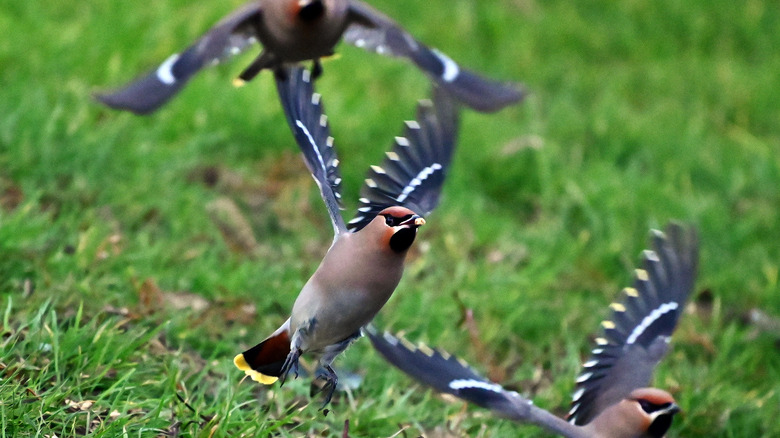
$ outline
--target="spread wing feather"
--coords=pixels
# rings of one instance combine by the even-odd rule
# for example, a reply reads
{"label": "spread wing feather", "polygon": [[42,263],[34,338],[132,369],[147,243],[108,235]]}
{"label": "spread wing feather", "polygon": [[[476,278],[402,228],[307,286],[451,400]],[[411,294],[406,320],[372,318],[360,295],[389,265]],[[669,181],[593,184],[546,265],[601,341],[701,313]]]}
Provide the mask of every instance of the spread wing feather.
{"label": "spread wing feather", "polygon": [[298,65],[287,69],[284,74],[276,75],[278,93],[289,125],[303,154],[305,162],[318,185],[332,222],[336,236],[347,230],[340,212],[342,205],[340,189],[341,181],[338,158],[333,143],[327,119],[324,114],[320,95],[314,92],[311,73]]}
{"label": "spread wing feather", "polygon": [[438,85],[454,98],[475,110],[485,112],[493,112],[521,101],[526,93],[519,85],[494,81],[462,68],[454,61],[442,53],[425,45],[414,38],[391,19],[363,2],[352,0],[350,4],[350,24],[343,37],[344,41],[361,48],[381,54],[405,58],[411,61]]}
{"label": "spread wing feather", "polygon": [[416,121],[405,121],[404,136],[396,137],[393,150],[387,153],[385,159],[380,166],[371,166],[361,191],[360,204],[356,215],[346,226],[353,232],[358,231],[366,225],[382,210],[391,206],[405,206],[421,216],[427,216],[437,206],[444,180],[454,152],[458,126],[458,110],[453,101],[438,88],[434,87],[432,100],[421,101],[418,106]]}
{"label": "spread wing feather", "polygon": [[597,339],[596,344],[577,381],[568,421],[580,425],[587,424],[607,407],[626,397],[632,390],[649,385],[655,367],[667,352],[668,343],[694,285],[698,260],[698,243],[695,231],[676,224],[670,224],[664,233],[657,231],[652,232],[653,251],[643,251],[643,267],[635,271],[634,287],[623,289],[622,300],[611,305],[611,317],[602,323],[603,335]]}
{"label": "spread wing feather", "polygon": [[153,112],[163,105],[182,89],[189,79],[206,66],[218,63],[240,53],[255,42],[257,33],[255,26],[260,23],[261,1],[254,0],[245,4],[224,18],[180,54],[173,54],[160,64],[155,70],[115,91],[106,93],[97,93],[94,98],[112,108],[131,111],[137,114],[147,114]]}

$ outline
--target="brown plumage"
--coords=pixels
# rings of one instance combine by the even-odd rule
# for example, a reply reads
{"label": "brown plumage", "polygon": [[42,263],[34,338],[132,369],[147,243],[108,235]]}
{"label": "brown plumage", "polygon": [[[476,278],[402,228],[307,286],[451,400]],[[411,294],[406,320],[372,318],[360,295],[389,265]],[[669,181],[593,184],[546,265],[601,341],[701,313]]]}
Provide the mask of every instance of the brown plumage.
{"label": "brown plumage", "polygon": [[[248,367],[264,376],[249,372],[254,379],[262,382],[273,381],[272,377],[282,377],[289,369],[296,370],[293,362],[284,368],[284,363],[292,351],[294,357],[306,352],[319,357],[326,372],[332,359],[358,337],[360,328],[371,320],[389,299],[401,279],[405,256],[415,237],[417,228],[425,221],[409,209],[402,207],[392,207],[384,210],[359,232],[340,234],[323,259],[320,265],[302,289],[293,306],[291,317],[271,336],[242,355]],[[390,243],[395,239],[400,240],[399,245],[393,248]]]}
{"label": "brown plumage", "polygon": [[[417,229],[426,223],[421,215],[428,215],[437,204],[446,169],[452,156],[457,126],[457,111],[447,98],[436,93],[433,102],[421,102],[417,122],[408,122],[406,136],[398,138],[396,147],[382,167],[373,166],[365,185],[357,218],[347,227],[339,211],[341,197],[338,164],[319,96],[314,93],[309,72],[300,68],[293,68],[277,81],[280,97],[307,164],[319,186],[333,224],[335,235],[333,243],[317,269],[301,290],[293,306],[290,318],[278,329],[261,343],[236,356],[234,361],[237,367],[258,382],[269,384],[279,379],[283,382],[290,372],[297,376],[298,359],[303,354],[318,358],[318,377],[324,378],[329,389],[325,402],[329,402],[337,383],[337,376],[329,364],[360,335],[360,328],[370,322],[391,296],[402,276],[404,259],[416,236]],[[399,168],[407,169],[408,174],[394,172]]]}
{"label": "brown plumage", "polygon": [[259,42],[264,49],[238,77],[237,85],[250,80],[264,69],[270,69],[278,76],[284,75],[286,65],[307,60],[314,61],[313,74],[315,78],[321,73],[320,58],[330,56],[340,40],[381,54],[405,58],[411,61],[452,97],[478,111],[491,112],[521,101],[525,94],[520,86],[492,81],[462,68],[444,54],[417,41],[391,19],[359,0],[253,0],[232,12],[181,53],[172,55],[150,73],[113,92],[96,94],[97,100],[113,108],[127,110],[140,114],[151,113],[166,103],[201,69],[231,57]]}
{"label": "brown plumage", "polygon": [[647,388],[654,368],[666,352],[668,343],[694,284],[698,259],[698,243],[695,231],[670,223],[665,233],[653,231],[654,251],[645,251],[643,269],[637,269],[634,286],[623,291],[624,300],[611,304],[612,317],[603,323],[604,333],[598,338],[591,357],[583,366],[583,372],[578,378],[568,422],[534,405],[531,401],[482,377],[466,363],[451,355],[428,347],[418,348],[387,333],[380,334],[371,326],[364,329],[376,350],[389,362],[422,383],[488,409],[501,416],[517,421],[533,422],[555,433],[573,438],[660,438],[665,434],[679,408],[669,393],[659,389]]}
{"label": "brown plumage", "polygon": [[260,2],[258,16],[254,26],[258,38],[263,44],[263,52],[239,76],[240,81],[249,81],[263,69],[274,69],[279,73],[279,67],[286,63],[314,60],[319,70],[319,58],[331,55],[335,46],[339,41],[348,24],[348,3],[342,0],[266,0]]}
{"label": "brown plumage", "polygon": [[674,399],[668,392],[655,388],[640,388],[631,392],[628,397],[607,408],[597,416],[589,423],[582,427],[585,432],[596,438],[662,438],[671,425],[672,417],[680,410]]}

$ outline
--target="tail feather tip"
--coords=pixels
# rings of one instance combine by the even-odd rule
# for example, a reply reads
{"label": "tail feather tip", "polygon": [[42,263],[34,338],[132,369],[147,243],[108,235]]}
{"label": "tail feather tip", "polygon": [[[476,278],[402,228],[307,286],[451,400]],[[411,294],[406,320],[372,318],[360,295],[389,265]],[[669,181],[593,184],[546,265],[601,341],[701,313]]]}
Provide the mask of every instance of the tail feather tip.
{"label": "tail feather tip", "polygon": [[240,370],[242,371],[253,380],[262,384],[266,385],[270,385],[277,381],[279,377],[265,375],[251,368],[251,367],[248,363],[244,357],[243,353],[236,355],[233,361],[234,365]]}

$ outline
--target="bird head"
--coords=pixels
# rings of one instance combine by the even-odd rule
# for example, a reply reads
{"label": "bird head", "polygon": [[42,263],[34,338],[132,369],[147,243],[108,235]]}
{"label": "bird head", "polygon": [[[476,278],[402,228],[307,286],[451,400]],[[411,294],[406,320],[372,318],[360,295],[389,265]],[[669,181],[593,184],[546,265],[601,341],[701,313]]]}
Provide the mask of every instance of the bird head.
{"label": "bird head", "polygon": [[408,208],[397,206],[383,209],[372,222],[378,222],[384,229],[383,236],[390,248],[397,253],[402,253],[408,250],[414,241],[416,236],[417,228],[425,224],[425,219],[418,215]]}
{"label": "bird head", "polygon": [[633,391],[627,399],[638,406],[646,421],[646,435],[650,437],[659,438],[663,437],[670,428],[674,415],[681,410],[671,395],[667,392],[659,389],[651,388],[641,388]]}

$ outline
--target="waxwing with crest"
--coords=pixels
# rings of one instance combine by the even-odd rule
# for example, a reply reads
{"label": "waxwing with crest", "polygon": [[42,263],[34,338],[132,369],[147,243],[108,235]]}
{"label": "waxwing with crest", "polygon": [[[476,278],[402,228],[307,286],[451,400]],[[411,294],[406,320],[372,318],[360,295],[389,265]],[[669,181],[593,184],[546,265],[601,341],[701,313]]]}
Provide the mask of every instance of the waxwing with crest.
{"label": "waxwing with crest", "polygon": [[387,16],[358,0],[252,0],[226,16],[184,51],[170,56],[151,72],[115,91],[96,94],[96,99],[110,107],[144,114],[154,112],[180,91],[190,78],[203,68],[237,55],[257,43],[262,44],[262,51],[238,77],[237,85],[250,80],[264,69],[270,69],[278,76],[283,76],[286,64],[314,60],[313,74],[315,79],[321,72],[320,58],[332,55],[337,44],[342,39],[351,44],[385,55],[406,58],[412,62],[453,98],[478,111],[491,112],[521,101],[525,94],[519,85],[503,83],[484,78],[461,67],[446,55],[419,42]]}
{"label": "waxwing with crest", "polygon": [[598,337],[590,358],[583,365],[583,371],[577,379],[571,410],[567,421],[533,405],[531,401],[482,377],[465,362],[447,353],[424,346],[417,347],[388,333],[380,334],[371,325],[364,329],[376,350],[392,364],[419,381],[436,389],[488,409],[503,417],[522,422],[531,422],[566,437],[625,438],[659,438],[665,435],[679,409],[673,397],[666,391],[648,387],[655,367],[665,354],[672,334],[694,285],[698,261],[698,240],[694,230],[671,224],[665,232],[653,231],[652,238],[655,249],[643,252],[644,267],[636,270],[634,286],[623,290],[621,301],[611,304],[611,318],[602,322],[603,335]]}
{"label": "waxwing with crest", "polygon": [[335,234],[333,242],[318,268],[301,290],[294,304],[290,318],[261,343],[236,356],[234,364],[255,380],[266,384],[285,379],[291,373],[297,376],[299,357],[303,354],[318,358],[318,376],[325,380],[327,390],[325,405],[330,401],[338,380],[330,362],[360,336],[360,328],[370,322],[390,297],[401,279],[406,254],[415,239],[418,228],[438,203],[440,190],[454,150],[458,124],[457,108],[446,95],[435,90],[431,101],[419,103],[416,121],[406,122],[405,136],[396,138],[395,146],[380,166],[372,166],[361,192],[356,218],[346,225],[340,213],[341,204],[339,163],[319,95],[314,93],[310,72],[300,67],[291,67],[276,84],[289,122],[308,167],[317,183],[331,219]]}

